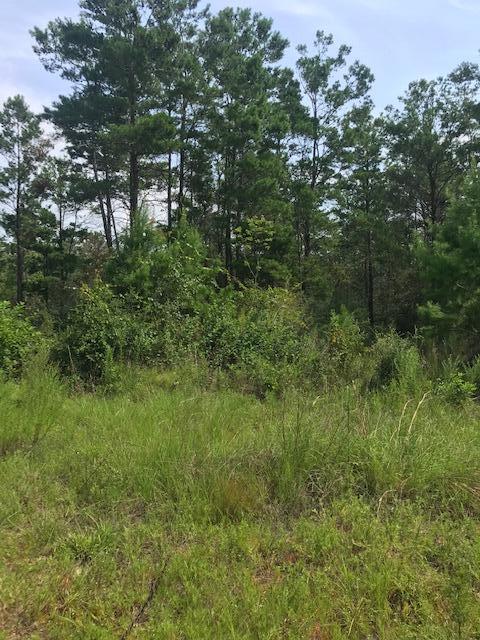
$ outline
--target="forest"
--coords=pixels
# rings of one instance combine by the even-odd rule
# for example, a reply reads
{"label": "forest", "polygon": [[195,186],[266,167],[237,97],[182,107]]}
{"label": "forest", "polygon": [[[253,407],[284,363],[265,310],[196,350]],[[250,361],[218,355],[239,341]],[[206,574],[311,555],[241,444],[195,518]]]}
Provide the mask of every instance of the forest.
{"label": "forest", "polygon": [[320,29],[313,42],[298,46],[292,66],[290,45],[268,17],[247,8],[226,8],[217,13],[193,0],[80,0],[78,16],[31,27],[32,46],[47,73],[61,77],[66,92],[37,114],[20,94],[5,100],[0,117],[0,639],[158,640],[379,639],[473,640],[480,637],[480,175],[480,65],[467,61],[433,79],[412,79],[393,106],[373,103],[374,76],[349,47]]}

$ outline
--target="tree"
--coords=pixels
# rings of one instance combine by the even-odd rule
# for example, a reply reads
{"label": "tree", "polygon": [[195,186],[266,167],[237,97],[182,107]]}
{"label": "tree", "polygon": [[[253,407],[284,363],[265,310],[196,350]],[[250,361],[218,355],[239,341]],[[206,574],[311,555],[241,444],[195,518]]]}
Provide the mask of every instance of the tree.
{"label": "tree", "polygon": [[125,180],[122,173],[124,166],[122,154],[117,155],[108,143],[107,134],[112,123],[118,121],[120,116],[115,105],[115,100],[110,97],[101,95],[98,88],[89,88],[82,91],[76,91],[70,96],[61,96],[54,106],[46,109],[46,116],[55,126],[65,141],[68,154],[72,162],[71,181],[75,181],[76,200],[87,207],[92,207],[101,217],[105,241],[109,250],[114,247],[117,235],[117,225],[115,217],[115,202],[122,198],[125,190]]}
{"label": "tree", "polygon": [[412,316],[408,309],[414,308],[416,280],[411,249],[411,230],[392,204],[392,191],[388,173],[385,167],[385,123],[383,118],[374,115],[372,102],[367,101],[362,105],[354,108],[345,117],[342,124],[342,166],[337,184],[336,205],[336,214],[340,223],[341,237],[336,258],[339,264],[343,266],[343,275],[340,279],[337,304],[344,304],[351,308],[365,309],[371,327],[381,324],[386,325],[395,324],[403,329],[411,328]]}
{"label": "tree", "polygon": [[462,174],[468,170],[471,156],[477,145],[475,137],[478,124],[475,119],[475,107],[478,102],[480,72],[476,65],[464,64],[446,77],[430,81],[422,80],[411,83],[406,93],[401,100],[402,108],[389,108],[387,114],[387,129],[389,148],[389,168],[392,179],[396,182],[398,208],[416,229],[431,237],[435,226],[442,223],[448,204],[448,194],[453,192],[460,183]]}
{"label": "tree", "polygon": [[[75,134],[79,133],[88,144],[83,156],[89,162],[97,187],[99,182],[98,170],[101,164],[106,182],[105,188],[110,188],[113,170],[106,158],[125,158],[127,206],[131,225],[139,207],[140,190],[149,188],[148,176],[141,164],[142,157],[151,157],[168,150],[173,132],[167,115],[159,110],[155,95],[156,79],[169,63],[168,52],[173,35],[170,28],[163,29],[153,23],[152,8],[153,0],[123,0],[113,3],[108,0],[80,0],[81,16],[79,21],[57,19],[44,30],[36,28],[32,32],[36,41],[35,49],[47,70],[59,72],[62,77],[74,84],[74,94],[68,98],[60,98],[49,115],[61,128],[67,139],[73,118]],[[109,244],[108,212],[103,212],[103,196],[99,202]]]}
{"label": "tree", "polygon": [[178,225],[186,209],[190,159],[200,131],[204,123],[204,117],[209,98],[209,87],[207,79],[203,72],[199,39],[200,24],[209,16],[209,9],[197,10],[198,0],[179,0],[172,3],[153,3],[152,15],[159,28],[164,29],[168,24],[172,35],[169,54],[170,62],[162,71],[161,77],[157,77],[157,91],[162,108],[175,125],[175,135],[167,154],[166,184],[167,202],[167,228],[171,232],[176,221]]}
{"label": "tree", "polygon": [[30,285],[30,290],[42,296],[50,311],[55,315],[64,316],[76,284],[75,280],[81,272],[83,266],[79,251],[82,244],[88,236],[88,231],[80,222],[80,216],[83,194],[79,192],[76,168],[69,159],[49,157],[37,179],[38,190],[43,196],[43,216],[49,222],[44,227],[44,232],[38,236],[35,248],[40,258],[35,280]]}
{"label": "tree", "polygon": [[212,96],[205,122],[207,133],[204,139],[205,146],[209,153],[208,163],[203,163],[211,171],[209,181],[214,187],[214,207],[212,214],[216,216],[218,240],[228,271],[233,272],[234,259],[240,259],[240,255],[234,256],[232,236],[233,229],[240,226],[249,212],[248,199],[244,198],[246,185],[253,189],[246,175],[255,179],[250,172],[251,163],[261,163],[265,172],[267,166],[274,167],[270,162],[271,143],[266,134],[271,116],[270,105],[274,101],[277,81],[274,65],[282,58],[287,42],[278,32],[272,30],[272,21],[247,9],[234,10],[229,8],[208,19],[201,37],[201,49],[204,60],[204,71],[210,82]]}
{"label": "tree", "polygon": [[[313,248],[313,241],[318,223],[322,226],[323,216],[319,214],[320,208],[328,199],[332,180],[335,176],[340,150],[339,126],[346,107],[353,102],[364,97],[370,89],[373,77],[369,69],[357,61],[347,67],[347,58],[352,50],[344,44],[333,55],[329,52],[333,44],[333,37],[319,30],[314,43],[314,53],[310,56],[306,45],[298,46],[300,56],[297,62],[297,68],[304,94],[309,106],[309,113],[303,123],[298,150],[299,159],[294,170],[294,176],[299,185],[296,189],[305,206],[296,208],[299,216],[297,223],[301,252],[307,259]],[[311,190],[311,197],[307,198],[304,192],[305,187]]]}
{"label": "tree", "polygon": [[480,175],[476,168],[467,179],[460,194],[455,197],[447,210],[443,224],[435,228],[432,243],[424,241],[418,246],[418,256],[423,284],[423,298],[425,302],[420,308],[420,314],[426,325],[434,335],[456,339],[457,343],[461,341],[470,351],[470,355],[478,353],[478,338],[480,331]]}
{"label": "tree", "polygon": [[348,248],[347,254],[353,265],[352,276],[355,281],[361,272],[363,280],[363,289],[370,325],[375,326],[376,269],[375,269],[377,245],[387,233],[385,198],[385,182],[382,164],[382,126],[380,121],[374,118],[372,112],[373,106],[369,101],[360,107],[354,109],[348,114],[343,123],[343,165],[338,187],[339,215],[342,225],[342,237]]}
{"label": "tree", "polygon": [[25,261],[25,249],[37,237],[41,223],[42,206],[36,187],[36,180],[41,166],[45,159],[48,148],[48,144],[42,134],[39,118],[32,113],[21,96],[16,96],[6,101],[0,114],[0,151],[5,163],[0,172],[0,189],[1,223],[8,235],[14,238],[16,258],[16,302],[24,301]]}

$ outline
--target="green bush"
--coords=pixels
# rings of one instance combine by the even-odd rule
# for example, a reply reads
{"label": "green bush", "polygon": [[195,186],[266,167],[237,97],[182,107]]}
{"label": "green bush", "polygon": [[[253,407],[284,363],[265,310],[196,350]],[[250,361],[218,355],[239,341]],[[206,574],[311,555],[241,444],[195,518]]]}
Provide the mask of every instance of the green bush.
{"label": "green bush", "polygon": [[427,385],[426,376],[420,352],[412,340],[402,337],[392,330],[385,333],[377,333],[371,343],[367,338],[367,334],[354,316],[343,308],[339,313],[333,312],[325,332],[326,337],[323,358],[323,369],[326,380],[334,385],[339,382],[353,383],[360,390],[373,390],[390,386],[394,384],[404,392],[411,394],[415,393],[419,386]]}
{"label": "green bush", "polygon": [[155,365],[178,365],[194,356],[199,356],[201,328],[198,312],[185,313],[173,299],[162,304],[154,301],[142,301],[136,306],[131,296],[115,295],[112,287],[98,280],[91,288],[85,285],[80,290],[76,304],[69,316],[66,328],[60,338],[58,353],[64,371],[94,385],[112,386],[116,384],[121,364]]}
{"label": "green bush", "polygon": [[177,366],[189,360],[195,360],[202,357],[201,340],[202,326],[197,312],[185,313],[175,301],[171,301],[157,306],[156,317],[150,321],[154,337],[152,356],[155,360],[163,365],[172,366]]}
{"label": "green bush", "polygon": [[[189,360],[207,362],[212,370],[223,370],[243,389],[262,395],[270,391],[279,392],[287,385],[310,379],[316,350],[306,320],[303,300],[297,294],[281,288],[262,289],[255,287],[236,290],[230,287],[221,290],[215,282],[216,269],[204,265],[205,257],[197,245],[197,238],[186,229],[179,229],[183,241],[166,244],[148,225],[145,232],[146,246],[137,237],[139,233],[127,237],[127,248],[118,257],[118,272],[112,269],[110,286],[99,281],[92,287],[82,287],[62,338],[60,352],[63,368],[93,384],[111,385],[116,381],[119,363],[179,365]],[[126,279],[127,274],[135,275],[133,284]]]}
{"label": "green bush", "polygon": [[44,341],[41,335],[24,316],[24,311],[22,306],[13,306],[6,302],[0,302],[0,371],[9,377],[16,377],[21,373],[22,369],[26,362],[41,345]]}
{"label": "green bush", "polygon": [[157,363],[176,366],[189,359],[201,356],[203,343],[202,333],[203,328],[200,316],[206,305],[213,304],[218,294],[218,287],[216,283],[217,267],[208,261],[205,246],[198,233],[182,222],[168,240],[162,231],[155,227],[144,212],[140,212],[132,228],[123,235],[119,252],[107,264],[106,275],[112,292],[121,302],[121,306],[135,335],[126,338],[126,354],[128,361],[140,363]]}
{"label": "green bush", "polygon": [[70,369],[70,373],[92,383],[109,382],[115,377],[115,367],[114,360],[122,358],[126,347],[126,337],[125,324],[117,301],[114,297],[109,287],[98,280],[93,287],[83,285],[79,293],[77,303],[69,315],[66,329],[61,337],[60,354],[62,365]]}
{"label": "green bush", "polygon": [[311,361],[315,352],[312,348],[311,336],[305,316],[303,303],[297,294],[281,288],[262,289],[251,288],[238,292],[221,292],[213,303],[205,306],[202,316],[204,350],[208,361],[215,367],[227,370],[243,389],[262,395],[269,391],[279,392],[288,384],[297,384],[300,378],[308,378],[314,368]]}
{"label": "green bush", "polygon": [[329,377],[334,380],[340,378],[344,381],[352,382],[361,378],[364,374],[366,343],[365,337],[359,324],[355,317],[344,308],[338,313],[332,311],[326,331],[326,360],[325,364]]}
{"label": "green bush", "polygon": [[371,371],[369,384],[369,388],[383,388],[395,383],[405,392],[413,394],[421,387],[425,377],[422,365],[422,361],[419,351],[411,341],[400,336],[394,330],[384,334],[378,334],[375,341],[369,351]]}
{"label": "green bush", "polygon": [[474,397],[476,390],[476,386],[472,382],[468,381],[465,374],[459,371],[455,371],[446,378],[437,382],[436,393],[449,403],[457,405],[461,404]]}
{"label": "green bush", "polygon": [[129,309],[141,312],[144,317],[155,318],[159,309],[165,305],[177,307],[184,315],[193,314],[202,300],[206,300],[215,287],[214,281],[217,273],[215,265],[208,265],[206,248],[197,232],[185,224],[180,225],[169,242],[161,231],[155,227],[145,214],[140,212],[135,221],[133,228],[127,231],[123,238],[119,252],[112,258],[107,266],[107,279],[114,292],[122,298]]}
{"label": "green bush", "polygon": [[169,239],[142,214],[122,239],[120,250],[111,259],[105,272],[110,284],[98,282],[91,288],[83,287],[67,323],[60,349],[63,368],[94,384],[113,385],[120,364],[180,366],[187,362],[206,362],[212,371],[221,372],[242,389],[263,396],[269,391],[280,392],[287,386],[317,387],[342,383],[353,384],[360,390],[383,388],[393,384],[412,395],[421,383],[427,385],[421,354],[413,342],[391,332],[377,335],[372,344],[370,332],[345,308],[331,314],[322,344],[308,321],[304,297],[285,288],[233,287],[221,288],[218,283],[220,268],[208,260],[205,246],[195,231],[183,223]]}
{"label": "green bush", "polygon": [[469,367],[468,366],[465,372],[465,378],[470,384],[474,385],[475,391],[475,395],[477,398],[480,394],[480,356],[478,356]]}

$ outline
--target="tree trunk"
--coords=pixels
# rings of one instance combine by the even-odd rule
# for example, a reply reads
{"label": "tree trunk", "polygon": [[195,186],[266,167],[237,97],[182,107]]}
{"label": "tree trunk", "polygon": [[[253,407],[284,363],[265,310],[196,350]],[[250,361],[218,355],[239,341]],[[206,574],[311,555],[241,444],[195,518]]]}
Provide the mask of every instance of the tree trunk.
{"label": "tree trunk", "polygon": [[136,214],[138,210],[139,196],[139,164],[138,155],[135,150],[130,150],[130,178],[129,182],[130,192],[130,200],[129,204],[130,212],[130,226],[133,226]]}
{"label": "tree trunk", "polygon": [[[20,140],[17,147],[17,173],[16,196],[15,219],[16,260],[16,302],[20,303],[24,301],[24,260],[23,239],[22,216],[21,187],[22,189],[21,177],[22,151]],[[18,131],[18,138],[20,139],[20,131]]]}
{"label": "tree trunk", "polygon": [[100,192],[99,186],[100,182],[98,172],[97,162],[96,157],[96,152],[94,152],[93,157],[93,166],[95,183],[97,188],[97,198],[102,219],[104,230],[105,239],[108,247],[110,250],[112,247],[112,237],[110,221],[105,207],[105,203],[102,195]]}
{"label": "tree trunk", "polygon": [[232,241],[231,236],[231,215],[230,211],[226,211],[225,214],[225,265],[228,272],[231,273],[233,268]]}
{"label": "tree trunk", "polygon": [[373,271],[372,248],[372,233],[369,229],[367,240],[367,267],[366,271],[367,285],[367,297],[368,315],[370,324],[372,328],[375,326],[374,303],[374,278]]}
{"label": "tree trunk", "polygon": [[180,145],[179,168],[179,181],[178,204],[178,219],[181,220],[183,215],[184,197],[185,173],[185,166],[186,122],[186,108],[187,104],[185,98],[182,99],[180,132]]}
{"label": "tree trunk", "polygon": [[167,227],[169,232],[171,232],[173,227],[172,212],[172,188],[173,184],[172,165],[172,153],[170,150],[168,153],[168,164],[167,187]]}
{"label": "tree trunk", "polygon": [[15,227],[16,249],[16,302],[20,303],[24,301],[24,255],[22,237],[22,219],[20,206],[17,206],[16,213]]}
{"label": "tree trunk", "polygon": [[310,224],[308,219],[304,219],[304,231],[303,235],[304,245],[304,257],[307,258],[310,256],[311,252],[311,239]]}
{"label": "tree trunk", "polygon": [[[310,188],[312,192],[315,192],[317,186],[318,172],[317,164],[318,164],[319,143],[318,134],[318,111],[316,101],[313,106],[313,116],[315,129],[314,132],[312,154],[312,166],[310,178]],[[304,257],[307,258],[311,255],[311,234],[310,221],[306,215],[304,222]],[[309,211],[308,216],[311,215]]]}
{"label": "tree trunk", "polygon": [[115,240],[115,245],[117,252],[119,248],[119,243],[114,214],[112,202],[110,183],[110,174],[107,166],[105,169],[106,187],[106,206],[107,218],[109,230],[112,245],[113,247],[113,241],[112,236]]}
{"label": "tree trunk", "polygon": [[61,260],[60,277],[62,283],[65,283],[65,272],[64,249],[64,223],[65,215],[62,203],[60,202],[58,206],[59,218],[58,242],[59,250],[61,256]]}
{"label": "tree trunk", "polygon": [[115,242],[115,246],[118,253],[119,250],[119,241],[116,223],[114,214],[112,209],[111,214],[111,218],[114,234]]}
{"label": "tree trunk", "polygon": [[[139,156],[134,142],[129,151],[129,201],[130,227],[132,227],[138,210],[139,198],[140,173],[139,168]],[[128,111],[129,123],[132,128],[137,124],[137,108],[138,104],[135,73],[133,69],[130,69],[129,82],[129,106]]]}
{"label": "tree trunk", "polygon": [[115,242],[117,250],[118,248],[118,240],[114,218],[113,209],[110,194],[107,186],[106,199],[106,216],[110,243],[109,248],[113,248],[113,237],[115,237]]}

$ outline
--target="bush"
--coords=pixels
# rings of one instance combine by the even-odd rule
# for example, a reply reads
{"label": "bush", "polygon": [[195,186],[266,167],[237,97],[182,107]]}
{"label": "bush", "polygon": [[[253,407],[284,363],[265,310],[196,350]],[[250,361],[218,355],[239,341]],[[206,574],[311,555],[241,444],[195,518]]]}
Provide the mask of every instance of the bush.
{"label": "bush", "polygon": [[334,384],[338,382],[352,383],[359,389],[364,391],[385,388],[394,384],[407,394],[414,394],[420,384],[427,384],[421,354],[412,340],[402,337],[392,330],[386,333],[377,333],[370,345],[367,339],[367,334],[355,317],[344,308],[339,313],[333,312],[325,331],[326,343],[323,359],[323,368],[327,381]]}
{"label": "bush", "polygon": [[262,395],[269,391],[280,392],[288,384],[295,384],[303,377],[308,378],[313,370],[312,359],[311,337],[305,317],[303,303],[299,296],[285,289],[273,288],[265,290],[252,288],[237,292],[229,291],[221,292],[213,303],[205,306],[202,316],[204,350],[208,361],[214,366],[227,370],[243,389]]}
{"label": "bush", "polygon": [[112,258],[107,266],[106,273],[111,290],[117,297],[138,339],[133,335],[127,339],[127,356],[130,361],[141,363],[157,362],[175,366],[192,357],[201,356],[202,342],[202,326],[199,312],[216,299],[218,292],[216,281],[218,268],[207,260],[206,248],[198,233],[185,223],[181,224],[169,238],[151,222],[145,212],[139,212],[134,225],[123,235],[119,252]]}
{"label": "bush", "polygon": [[460,405],[474,397],[476,390],[476,385],[468,381],[465,374],[459,371],[455,371],[449,375],[446,379],[438,381],[436,391],[438,395],[451,404]]}
{"label": "bush", "polygon": [[44,341],[41,335],[24,316],[24,311],[22,306],[13,306],[6,302],[0,302],[0,370],[8,377],[15,377],[19,376],[26,362],[42,344]]}
{"label": "bush", "polygon": [[404,391],[414,395],[425,378],[419,351],[411,341],[401,337],[394,330],[384,334],[378,334],[374,343],[369,350],[371,365],[371,375],[369,383],[369,388],[383,388],[395,383]]}
{"label": "bush", "polygon": [[147,324],[139,321],[135,315],[126,312],[120,299],[114,296],[109,286],[98,280],[93,287],[82,286],[76,305],[69,316],[66,329],[60,338],[58,353],[63,368],[84,381],[94,384],[112,385],[116,380],[118,363],[124,361],[146,361],[150,355],[154,338]]}
{"label": "bush", "polygon": [[177,366],[189,360],[196,360],[202,356],[200,341],[202,329],[199,317],[197,312],[185,313],[174,300],[157,306],[156,317],[150,321],[154,340],[152,356],[156,361],[169,366]]}
{"label": "bush", "polygon": [[61,338],[59,353],[63,367],[68,367],[73,375],[92,383],[109,382],[115,375],[114,359],[120,358],[125,350],[126,342],[125,329],[122,316],[119,312],[118,306],[109,287],[98,280],[92,288],[83,285],[79,293],[77,303],[70,314],[67,323],[67,327]]}
{"label": "bush", "polygon": [[474,385],[466,380],[464,374],[458,372],[447,380],[440,382],[437,388],[437,392],[447,401],[453,404],[461,404],[469,399],[473,397],[476,389]]}
{"label": "bush", "polygon": [[474,386],[475,390],[474,392],[477,397],[480,395],[480,356],[478,356],[469,367],[465,370],[465,377],[468,382]]}
{"label": "bush", "polygon": [[194,313],[201,301],[207,298],[215,287],[214,282],[217,272],[216,266],[208,266],[206,248],[198,233],[185,224],[181,224],[169,242],[161,231],[155,227],[144,213],[139,212],[134,224],[124,235],[119,252],[112,258],[107,266],[107,280],[116,294],[121,296],[129,309],[141,311],[145,317],[155,318],[159,309],[165,305],[175,306],[185,315]]}
{"label": "bush", "polygon": [[[75,307],[70,315],[59,352],[64,369],[93,384],[113,385],[117,377],[119,363],[126,362],[141,364],[161,363],[170,366],[178,366],[189,360],[206,361],[211,368],[224,371],[244,389],[262,395],[270,391],[280,392],[287,384],[297,383],[301,378],[309,378],[313,370],[312,359],[315,352],[305,316],[303,300],[296,294],[281,288],[261,289],[254,287],[237,291],[232,288],[220,289],[215,282],[215,269],[203,265],[204,257],[186,228],[183,232],[182,241],[164,245],[148,226],[147,240],[153,234],[149,248],[139,244],[132,257],[139,268],[135,270],[140,280],[140,255],[147,256],[148,271],[143,289],[131,288],[122,276],[122,261],[130,261],[128,252],[121,256],[116,283],[109,286],[99,281],[92,287],[82,287]],[[151,281],[153,271],[160,277],[157,283]]]}
{"label": "bush", "polygon": [[[219,268],[207,258],[206,249],[198,234],[187,225],[182,223],[169,240],[142,213],[137,216],[135,225],[124,235],[119,253],[113,257],[106,270],[112,290],[102,292],[103,299],[88,302],[88,310],[78,309],[71,325],[79,325],[76,353],[81,352],[89,364],[87,375],[97,379],[105,378],[105,363],[126,355],[134,362],[156,362],[177,366],[188,360],[206,360],[212,369],[225,371],[245,389],[263,395],[268,391],[279,391],[288,382],[310,376],[313,349],[305,317],[303,300],[295,294],[280,288],[261,289],[254,287],[236,290],[232,287],[221,289],[218,285]],[[111,325],[107,309],[116,304],[114,316],[117,324],[121,314],[118,300],[140,340],[141,354],[135,341],[129,340],[122,329]],[[85,325],[85,314],[99,316],[93,322],[93,328]],[[92,333],[101,337],[92,341],[88,336]]]}
{"label": "bush", "polygon": [[330,378],[335,379],[340,377],[342,380],[350,382],[360,379],[364,374],[366,344],[364,335],[358,322],[353,315],[344,308],[338,313],[332,311],[326,333],[327,348],[326,353],[327,359],[325,365]]}

